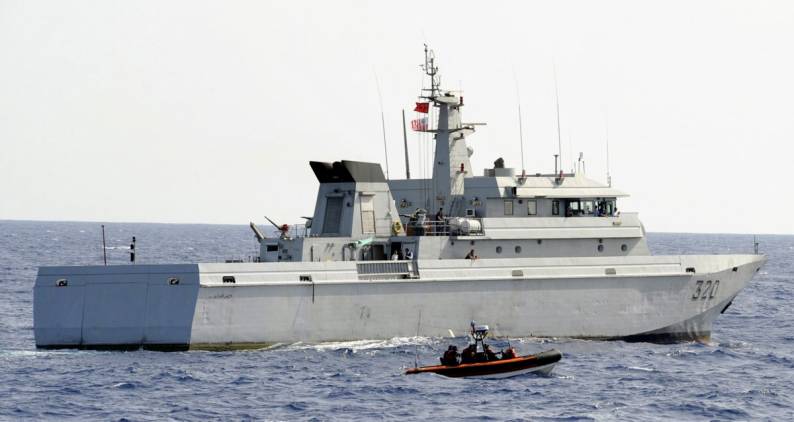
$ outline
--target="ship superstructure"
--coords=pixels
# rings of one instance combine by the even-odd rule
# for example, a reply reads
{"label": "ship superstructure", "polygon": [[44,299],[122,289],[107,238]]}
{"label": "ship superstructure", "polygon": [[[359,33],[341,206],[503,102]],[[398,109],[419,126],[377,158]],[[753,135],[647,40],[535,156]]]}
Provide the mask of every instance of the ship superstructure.
{"label": "ship superstructure", "polygon": [[703,339],[710,335],[712,323],[766,261],[763,255],[651,256],[638,214],[618,212],[617,201],[627,195],[607,184],[588,179],[582,172],[518,173],[500,159],[478,176],[468,160],[473,152],[466,140],[478,125],[462,122],[463,97],[457,92],[441,90],[434,56],[426,48],[424,68],[431,84],[419,98],[437,119],[416,126],[436,139],[431,179],[387,180],[379,164],[350,161],[309,163],[319,183],[314,214],[303,227],[279,227],[278,236],[267,237],[252,223],[260,248],[259,263],[237,263],[40,268],[34,295],[34,321],[37,347],[143,347],[163,349],[230,347],[253,347],[280,342],[343,340],[417,335],[443,336],[468,320],[487,320],[496,335],[598,338],[661,341]]}

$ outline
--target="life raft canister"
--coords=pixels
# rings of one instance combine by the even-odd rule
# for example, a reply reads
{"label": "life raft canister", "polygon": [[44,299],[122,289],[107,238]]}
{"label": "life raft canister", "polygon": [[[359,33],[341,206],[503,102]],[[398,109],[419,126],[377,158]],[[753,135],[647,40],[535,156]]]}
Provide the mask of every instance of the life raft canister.
{"label": "life raft canister", "polygon": [[395,221],[392,226],[392,231],[395,236],[403,231],[403,227],[401,222],[398,220],[399,221]]}

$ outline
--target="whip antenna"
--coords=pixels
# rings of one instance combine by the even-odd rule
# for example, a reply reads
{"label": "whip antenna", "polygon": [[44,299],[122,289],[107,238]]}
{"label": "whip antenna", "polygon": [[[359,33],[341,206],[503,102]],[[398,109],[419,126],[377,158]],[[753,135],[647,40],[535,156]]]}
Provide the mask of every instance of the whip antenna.
{"label": "whip antenna", "polygon": [[402,117],[403,133],[404,143],[405,161],[406,179],[411,179],[410,173],[409,158],[408,146],[406,126],[405,110],[403,108],[402,113]]}
{"label": "whip antenna", "polygon": [[560,116],[559,100],[558,89],[557,77],[556,62],[553,66],[554,72],[554,83],[555,91],[556,107],[556,111],[558,146],[558,153],[560,161],[560,171],[562,168],[562,163],[561,142]]}
{"label": "whip antenna", "polygon": [[418,367],[418,339],[420,330],[421,318],[421,308],[419,311],[418,317],[417,330],[415,348],[415,367],[419,368]]}
{"label": "whip antenna", "polygon": [[106,245],[105,232],[105,228],[104,224],[101,225],[102,237],[103,253],[103,257],[104,265],[107,266],[107,256],[106,252],[107,250]]}
{"label": "whip antenna", "polygon": [[379,99],[381,120],[382,128],[382,134],[383,138],[385,159],[386,171],[386,179],[389,180],[389,168],[388,151],[386,138],[385,121],[384,115],[382,98],[380,86],[378,77],[377,72],[373,69],[375,77],[376,85]]}
{"label": "whip antenna", "polygon": [[605,129],[606,137],[605,141],[606,147],[606,169],[607,183],[610,188],[612,185],[610,170],[609,142],[609,127],[608,114],[608,110],[605,110]]}
{"label": "whip antenna", "polygon": [[516,91],[518,116],[519,132],[521,158],[522,176],[526,174],[524,159],[524,149],[523,136],[522,119],[521,106],[520,91],[517,76],[514,67],[513,69],[513,73]]}

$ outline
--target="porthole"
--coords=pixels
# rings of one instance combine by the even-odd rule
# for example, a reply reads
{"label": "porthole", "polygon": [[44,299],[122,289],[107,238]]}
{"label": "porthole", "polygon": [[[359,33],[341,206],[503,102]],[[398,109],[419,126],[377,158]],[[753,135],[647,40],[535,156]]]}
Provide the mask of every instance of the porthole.
{"label": "porthole", "polygon": [[621,251],[626,252],[628,248],[626,244],[622,244],[621,247]]}
{"label": "porthole", "polygon": [[515,252],[516,254],[520,254],[522,251],[522,250],[521,246],[515,246]]}
{"label": "porthole", "polygon": [[604,248],[604,245],[603,244],[599,244],[597,247],[598,252],[603,252]]}
{"label": "porthole", "polygon": [[502,248],[501,246],[497,246],[496,248],[496,252],[497,254],[501,254],[502,252]]}
{"label": "porthole", "polygon": [[538,239],[537,242],[537,244],[540,244],[538,245],[542,244],[542,239]]}

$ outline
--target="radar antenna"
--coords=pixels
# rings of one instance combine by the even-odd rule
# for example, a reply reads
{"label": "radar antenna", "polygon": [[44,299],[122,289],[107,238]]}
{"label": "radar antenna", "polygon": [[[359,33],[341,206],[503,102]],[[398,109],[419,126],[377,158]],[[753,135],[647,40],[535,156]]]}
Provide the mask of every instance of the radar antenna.
{"label": "radar antenna", "polygon": [[438,75],[438,68],[435,64],[435,56],[433,50],[428,48],[427,44],[424,44],[425,59],[425,63],[421,67],[426,74],[430,77],[431,82],[431,86],[429,98],[433,98],[436,96],[436,92],[439,88],[440,84],[440,78]]}

